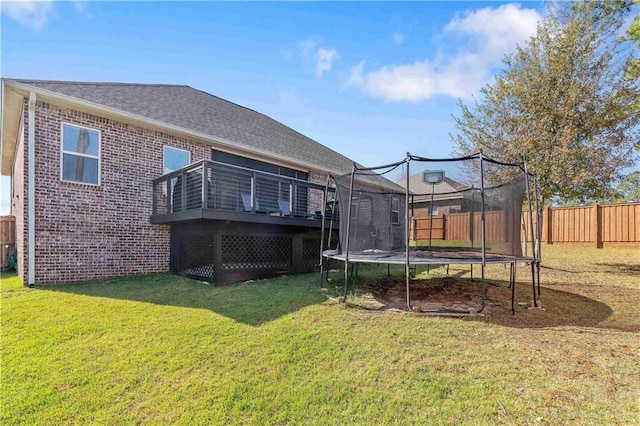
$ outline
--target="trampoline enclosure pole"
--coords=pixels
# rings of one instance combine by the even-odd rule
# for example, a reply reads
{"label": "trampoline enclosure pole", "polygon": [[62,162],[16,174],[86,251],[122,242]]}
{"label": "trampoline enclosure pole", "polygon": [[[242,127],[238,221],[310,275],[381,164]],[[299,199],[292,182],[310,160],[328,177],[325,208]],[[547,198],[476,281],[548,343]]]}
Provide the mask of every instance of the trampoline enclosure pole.
{"label": "trampoline enclosure pole", "polygon": [[[326,202],[328,194],[328,190],[330,178],[330,175],[327,175],[327,178],[325,188],[323,195],[321,206],[322,218],[321,230],[320,253],[320,286],[322,289],[323,279],[323,269],[324,263],[323,259],[325,227],[325,220]],[[329,233],[328,242],[331,236]]]}
{"label": "trampoline enclosure pole", "polygon": [[538,248],[536,259],[537,274],[538,294],[538,298],[540,295],[540,276],[541,254],[542,232],[542,209],[543,207],[540,203],[539,185],[538,178],[536,173],[534,173],[534,185],[535,191],[534,193],[536,205],[537,229],[537,250]]}
{"label": "trampoline enclosure pole", "polygon": [[512,262],[511,265],[510,275],[511,297],[511,314],[514,315],[515,311],[515,293],[516,277],[516,273],[517,267],[515,262]]}
{"label": "trampoline enclosure pole", "polygon": [[406,166],[406,181],[405,204],[405,237],[406,241],[405,254],[405,273],[406,295],[406,301],[408,309],[412,311],[410,295],[409,289],[410,291],[410,272],[409,255],[410,239],[409,224],[410,220],[409,211],[409,197],[410,192],[409,188],[410,166],[410,155],[411,154],[407,153]]}
{"label": "trampoline enclosure pole", "polygon": [[[533,216],[531,206],[531,194],[529,180],[529,175],[527,166],[527,162],[525,157],[523,157],[523,161],[525,178],[525,183],[526,193],[528,205],[529,223],[531,230],[532,256],[531,267],[532,279],[533,293],[533,297],[534,307],[537,307],[536,291],[535,278],[535,265],[536,253],[534,231]],[[526,223],[525,226],[526,229]],[[526,240],[525,243],[526,246]]]}
{"label": "trampoline enclosure pole", "polygon": [[480,182],[481,186],[480,190],[481,200],[481,252],[482,256],[481,269],[481,284],[482,298],[481,307],[478,313],[484,309],[486,294],[485,296],[486,286],[485,279],[486,257],[486,246],[485,235],[486,231],[485,222],[485,199],[484,176],[484,163],[482,149],[479,154],[480,168]]}
{"label": "trampoline enclosure pole", "polygon": [[347,207],[346,237],[345,248],[345,257],[344,286],[344,290],[343,295],[344,301],[346,301],[348,285],[348,279],[349,257],[350,233],[351,218],[352,208],[353,192],[354,186],[354,178],[356,170],[355,162],[353,165],[350,184],[349,199],[349,204]]}

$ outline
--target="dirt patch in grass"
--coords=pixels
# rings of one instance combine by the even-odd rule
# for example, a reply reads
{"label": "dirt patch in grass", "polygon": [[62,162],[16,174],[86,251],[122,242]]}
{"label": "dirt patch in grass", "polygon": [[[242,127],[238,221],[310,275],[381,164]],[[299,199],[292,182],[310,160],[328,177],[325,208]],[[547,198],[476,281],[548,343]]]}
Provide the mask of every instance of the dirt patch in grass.
{"label": "dirt patch in grass", "polygon": [[[511,290],[508,279],[509,271],[502,265],[489,265],[486,272],[487,284],[485,307],[480,318],[484,321],[504,326],[522,328],[540,328],[565,326],[594,327],[632,332],[640,331],[640,310],[637,302],[640,298],[640,287],[638,277],[640,266],[640,257],[634,250],[602,250],[578,248],[546,247],[548,257],[542,260],[540,296],[536,295],[538,306],[534,307],[530,265],[520,264],[516,269],[515,314],[511,315]],[[468,266],[452,265],[448,273],[444,267],[418,272],[410,284],[411,305],[426,310],[474,311],[481,305],[480,268],[475,267],[473,281]],[[360,269],[360,276],[356,277],[348,302],[352,306],[378,311],[393,310],[407,311],[405,280],[401,269],[392,270],[390,275],[386,275],[386,268]]]}
{"label": "dirt patch in grass", "polygon": [[[410,288],[411,306],[425,310],[476,311],[481,304],[481,293],[474,282],[467,283],[471,280],[452,277],[434,277],[430,279],[411,280]],[[356,305],[359,301],[366,302],[361,306],[379,310],[402,310],[407,309],[406,294],[406,285],[404,280],[391,279],[363,285],[358,291],[359,297],[356,297]]]}

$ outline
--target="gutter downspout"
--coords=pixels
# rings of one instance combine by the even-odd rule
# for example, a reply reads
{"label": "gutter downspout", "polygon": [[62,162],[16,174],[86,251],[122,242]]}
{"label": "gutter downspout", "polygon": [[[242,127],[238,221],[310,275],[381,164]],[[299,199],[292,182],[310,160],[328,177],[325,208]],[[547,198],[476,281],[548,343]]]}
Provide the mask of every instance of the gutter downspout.
{"label": "gutter downspout", "polygon": [[[4,144],[4,104],[5,84],[5,80],[3,77],[0,81],[0,153],[3,152]],[[11,178],[9,200],[9,215],[13,215],[13,194],[13,175]],[[23,112],[23,109],[20,111]],[[2,161],[1,157],[0,161]],[[14,159],[15,161],[15,154]]]}
{"label": "gutter downspout", "polygon": [[35,287],[35,118],[36,96],[35,92],[30,92],[29,96],[28,111],[28,200],[28,226],[27,230],[28,234],[28,287]]}

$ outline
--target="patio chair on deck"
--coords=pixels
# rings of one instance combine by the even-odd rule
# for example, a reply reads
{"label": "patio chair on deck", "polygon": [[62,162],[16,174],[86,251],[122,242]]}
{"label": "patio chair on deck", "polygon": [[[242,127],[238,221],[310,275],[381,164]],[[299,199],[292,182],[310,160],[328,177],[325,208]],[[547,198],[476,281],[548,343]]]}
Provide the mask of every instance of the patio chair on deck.
{"label": "patio chair on deck", "polygon": [[278,204],[279,208],[282,212],[285,217],[308,218],[315,218],[315,214],[307,213],[292,213],[290,208],[290,204],[289,201],[285,200],[278,200]]}
{"label": "patio chair on deck", "polygon": [[[260,206],[257,197],[255,200],[255,213],[264,214],[280,213],[282,212],[278,209],[264,208],[260,208]],[[251,198],[250,194],[246,194],[242,193],[241,196],[243,204],[244,212],[252,212],[251,205]]]}

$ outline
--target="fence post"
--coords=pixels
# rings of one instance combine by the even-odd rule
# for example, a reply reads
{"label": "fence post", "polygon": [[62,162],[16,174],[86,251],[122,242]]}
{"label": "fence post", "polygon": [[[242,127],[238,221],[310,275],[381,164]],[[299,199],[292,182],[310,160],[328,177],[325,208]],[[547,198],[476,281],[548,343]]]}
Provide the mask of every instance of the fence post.
{"label": "fence post", "polygon": [[592,240],[595,248],[603,248],[602,237],[602,223],[601,206],[598,204],[594,204],[592,207],[592,219],[591,230]]}
{"label": "fence post", "polygon": [[547,207],[547,208],[543,210],[542,224],[543,228],[542,235],[542,240],[548,244],[553,244],[553,231],[551,222],[552,218],[552,211],[551,207]]}
{"label": "fence post", "polygon": [[442,240],[446,240],[446,214],[443,213],[442,218]]}
{"label": "fence post", "polygon": [[419,220],[414,217],[413,218],[412,216],[410,225],[411,227],[411,234],[415,243],[417,240],[417,221]]}

